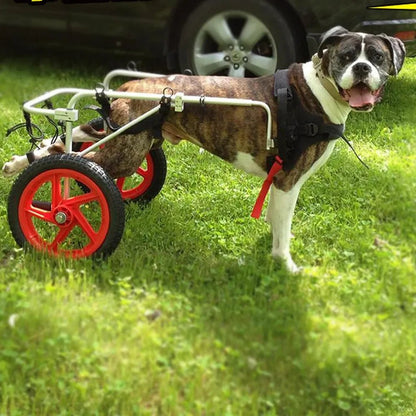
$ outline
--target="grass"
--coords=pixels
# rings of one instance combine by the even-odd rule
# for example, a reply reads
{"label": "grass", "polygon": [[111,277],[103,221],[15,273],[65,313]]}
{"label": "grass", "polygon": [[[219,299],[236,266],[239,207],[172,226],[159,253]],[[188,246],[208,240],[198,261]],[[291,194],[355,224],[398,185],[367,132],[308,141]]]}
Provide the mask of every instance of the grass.
{"label": "grass", "polygon": [[[265,222],[252,220],[249,215],[262,182],[189,145],[167,146],[168,176],[163,192],[146,209],[128,205],[125,234],[117,251],[106,261],[98,264],[88,259],[74,261],[50,258],[18,249],[8,228],[6,213],[7,199],[12,180],[0,178],[0,235],[0,415],[199,415],[360,416],[369,415],[410,416],[416,414],[416,285],[415,142],[416,60],[408,59],[400,76],[389,83],[384,100],[372,114],[352,114],[345,132],[371,169],[365,170],[341,141],[328,164],[304,186],[294,219],[292,253],[296,262],[306,267],[301,275],[290,275],[270,257],[271,238]],[[21,121],[21,102],[58,86],[92,87],[110,68],[33,58],[4,58],[0,63],[0,132]],[[27,140],[17,133],[9,138],[0,137],[0,159],[4,162],[13,154],[27,152]]]}

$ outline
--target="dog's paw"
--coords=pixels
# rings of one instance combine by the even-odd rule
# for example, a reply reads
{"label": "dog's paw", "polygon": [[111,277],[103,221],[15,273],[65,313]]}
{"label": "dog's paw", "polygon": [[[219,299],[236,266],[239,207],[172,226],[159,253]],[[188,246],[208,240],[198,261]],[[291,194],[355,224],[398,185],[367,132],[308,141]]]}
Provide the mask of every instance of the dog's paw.
{"label": "dog's paw", "polygon": [[289,272],[293,274],[297,274],[301,273],[303,269],[302,267],[298,267],[293,261],[292,259],[288,260],[284,260],[284,263],[286,268]]}
{"label": "dog's paw", "polygon": [[290,256],[290,254],[286,255],[283,255],[279,252],[272,251],[272,256],[277,260],[281,262],[282,264],[287,270],[288,271],[293,274],[297,274],[301,272],[302,268],[297,266]]}
{"label": "dog's paw", "polygon": [[39,147],[43,148],[46,147],[50,146],[51,144],[51,139],[43,139],[40,143]]}
{"label": "dog's paw", "polygon": [[2,172],[3,176],[8,177],[14,176],[15,175],[26,167],[27,167],[29,163],[27,157],[25,156],[18,156],[16,155],[12,157],[10,161],[5,163],[2,168]]}

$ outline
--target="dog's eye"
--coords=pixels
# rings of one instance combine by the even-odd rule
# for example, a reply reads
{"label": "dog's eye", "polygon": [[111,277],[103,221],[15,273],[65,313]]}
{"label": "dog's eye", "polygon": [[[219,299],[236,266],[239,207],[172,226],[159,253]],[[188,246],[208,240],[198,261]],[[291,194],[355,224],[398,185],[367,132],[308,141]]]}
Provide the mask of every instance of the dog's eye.
{"label": "dog's eye", "polygon": [[371,62],[377,65],[381,65],[384,62],[385,58],[383,52],[378,49],[374,48],[369,48],[368,52],[368,56]]}
{"label": "dog's eye", "polygon": [[384,56],[382,55],[383,54],[378,53],[374,54],[373,59],[376,64],[380,64],[383,63],[384,59]]}
{"label": "dog's eye", "polygon": [[340,58],[343,62],[345,64],[353,61],[354,57],[354,52],[350,51],[349,51],[347,52],[346,52],[341,55],[340,54]]}

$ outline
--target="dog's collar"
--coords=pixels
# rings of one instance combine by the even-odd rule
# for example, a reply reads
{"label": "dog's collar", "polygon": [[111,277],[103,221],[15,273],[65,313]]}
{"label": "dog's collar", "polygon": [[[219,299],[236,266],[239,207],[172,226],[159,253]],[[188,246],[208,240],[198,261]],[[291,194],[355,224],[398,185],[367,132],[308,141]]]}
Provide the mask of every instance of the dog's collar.
{"label": "dog's collar", "polygon": [[337,101],[345,104],[345,102],[340,95],[338,89],[334,83],[330,81],[323,71],[322,66],[322,59],[318,57],[317,53],[312,56],[312,61],[316,76],[319,80],[324,89]]}

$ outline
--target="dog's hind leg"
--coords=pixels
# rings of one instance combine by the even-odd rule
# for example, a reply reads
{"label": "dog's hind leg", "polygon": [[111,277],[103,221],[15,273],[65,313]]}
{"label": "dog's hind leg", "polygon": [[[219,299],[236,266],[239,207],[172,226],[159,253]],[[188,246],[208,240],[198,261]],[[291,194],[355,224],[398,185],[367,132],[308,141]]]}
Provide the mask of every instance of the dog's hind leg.
{"label": "dog's hind leg", "polygon": [[300,270],[293,261],[290,252],[291,226],[296,204],[301,186],[297,183],[290,191],[286,192],[278,189],[273,185],[271,189],[270,199],[267,211],[266,219],[271,225],[271,229],[273,236],[272,256],[282,259],[285,265],[290,272],[295,273]]}
{"label": "dog's hind leg", "polygon": [[98,131],[91,125],[87,123],[76,127],[72,131],[72,140],[74,143],[85,142],[95,142],[105,137],[108,134],[103,130]]}
{"label": "dog's hind leg", "polygon": [[44,157],[52,154],[63,153],[65,149],[62,141],[58,138],[52,145],[52,139],[45,139],[41,142],[40,146],[31,152],[24,155],[16,155],[12,156],[11,160],[3,165],[2,170],[3,176],[10,177],[18,173],[27,167],[32,161],[40,159]]}
{"label": "dog's hind leg", "polygon": [[[51,138],[42,140],[40,146],[31,152],[31,156],[25,155],[14,155],[9,162],[5,163],[2,168],[3,176],[10,177],[18,173],[27,167],[31,161],[37,160],[52,154],[63,153],[65,152],[65,145],[59,137],[53,141]],[[72,137],[73,142],[94,142],[105,136],[105,133],[96,131],[91,127],[86,125],[73,128]]]}
{"label": "dog's hind leg", "polygon": [[93,161],[103,167],[110,176],[114,178],[126,177],[135,173],[142,163],[146,155],[150,150],[154,141],[151,133],[146,131],[136,135],[121,135],[107,142],[103,148],[98,151],[85,155],[85,157]]}

